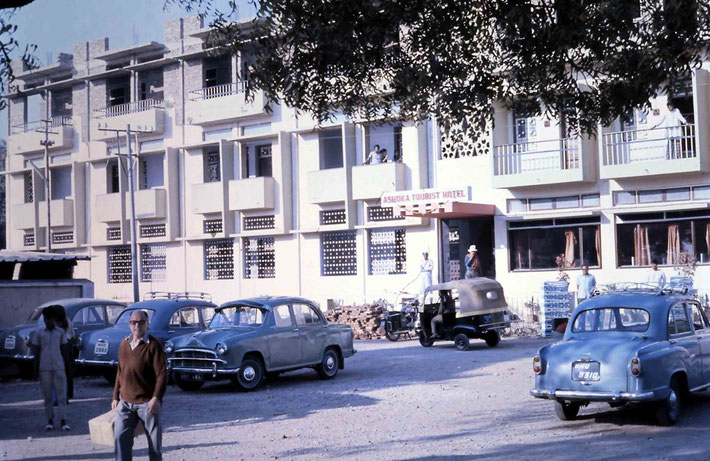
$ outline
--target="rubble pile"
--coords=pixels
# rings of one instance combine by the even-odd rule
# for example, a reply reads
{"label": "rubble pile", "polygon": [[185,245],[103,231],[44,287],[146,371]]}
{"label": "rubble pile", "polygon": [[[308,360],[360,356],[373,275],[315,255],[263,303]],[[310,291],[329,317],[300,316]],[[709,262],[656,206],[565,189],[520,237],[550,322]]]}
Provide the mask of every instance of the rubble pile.
{"label": "rubble pile", "polygon": [[378,304],[355,306],[341,306],[335,307],[326,311],[325,316],[329,322],[348,325],[352,328],[354,335],[354,339],[358,340],[363,339],[379,339],[384,337],[385,333],[384,329],[380,327],[381,323],[384,319],[384,308]]}

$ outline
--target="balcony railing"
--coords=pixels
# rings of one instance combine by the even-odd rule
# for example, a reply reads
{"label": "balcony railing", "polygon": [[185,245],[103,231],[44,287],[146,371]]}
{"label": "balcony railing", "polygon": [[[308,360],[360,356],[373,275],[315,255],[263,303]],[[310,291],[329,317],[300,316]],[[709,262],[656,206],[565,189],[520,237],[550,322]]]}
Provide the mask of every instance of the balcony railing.
{"label": "balcony railing", "polygon": [[667,160],[695,158],[697,154],[695,147],[695,128],[693,124],[680,125],[682,126],[622,131],[604,134],[603,141],[603,165],[623,165],[642,161]]}
{"label": "balcony railing", "polygon": [[111,106],[95,110],[94,111],[93,118],[106,118],[145,111],[155,108],[164,108],[164,101],[153,99],[147,99],[139,101]]}
{"label": "balcony railing", "polygon": [[[17,134],[44,129],[45,125],[44,121],[40,120],[31,122],[12,126],[11,130],[11,134]],[[71,116],[57,116],[51,118],[51,121],[48,127],[53,128],[63,126],[71,126],[72,122]]]}
{"label": "balcony railing", "polygon": [[494,147],[494,171],[496,176],[505,175],[512,175],[530,172],[550,170],[567,170],[580,168],[581,139],[577,137],[502,145]]}
{"label": "balcony railing", "polygon": [[236,83],[231,83],[213,86],[189,91],[188,94],[188,99],[192,101],[217,98],[225,96],[237,94],[245,92],[248,85],[248,81],[240,81]]}

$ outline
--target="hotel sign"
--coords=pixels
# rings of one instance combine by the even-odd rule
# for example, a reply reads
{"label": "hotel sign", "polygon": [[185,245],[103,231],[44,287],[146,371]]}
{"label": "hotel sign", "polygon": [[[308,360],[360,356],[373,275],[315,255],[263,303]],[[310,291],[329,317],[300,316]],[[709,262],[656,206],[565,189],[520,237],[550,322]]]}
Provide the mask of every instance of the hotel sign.
{"label": "hotel sign", "polygon": [[453,188],[437,188],[409,191],[391,192],[383,194],[381,201],[382,207],[404,206],[423,203],[438,203],[452,201],[471,201],[471,190],[470,186],[464,186]]}

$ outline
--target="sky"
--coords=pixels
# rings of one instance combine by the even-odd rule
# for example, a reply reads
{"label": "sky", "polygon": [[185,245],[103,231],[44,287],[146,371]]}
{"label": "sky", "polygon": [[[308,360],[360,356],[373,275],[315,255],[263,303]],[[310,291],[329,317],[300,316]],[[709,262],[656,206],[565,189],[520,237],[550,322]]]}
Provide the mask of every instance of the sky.
{"label": "sky", "polygon": [[[175,5],[170,5],[164,12],[164,0],[34,0],[34,2],[15,11],[11,22],[18,26],[15,37],[24,48],[25,43],[38,45],[35,54],[41,65],[55,62],[59,53],[73,53],[74,43],[108,37],[111,50],[151,41],[163,42],[163,28],[166,21],[189,14]],[[238,11],[239,18],[253,16],[254,8],[245,0],[237,0],[240,7]],[[7,111],[0,112],[0,139],[7,139]],[[215,7],[227,11],[228,0],[214,0]]]}

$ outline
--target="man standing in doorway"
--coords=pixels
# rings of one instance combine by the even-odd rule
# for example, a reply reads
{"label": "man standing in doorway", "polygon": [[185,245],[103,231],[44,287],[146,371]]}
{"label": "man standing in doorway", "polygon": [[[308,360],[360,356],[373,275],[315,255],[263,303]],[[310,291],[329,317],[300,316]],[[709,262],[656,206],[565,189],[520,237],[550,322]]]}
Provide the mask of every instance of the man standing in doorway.
{"label": "man standing in doorway", "polygon": [[425,297],[424,295],[427,288],[433,284],[432,279],[432,274],[434,265],[433,261],[428,258],[428,249],[423,252],[423,259],[420,263],[420,287],[421,303],[424,304],[425,302]]}
{"label": "man standing in doorway", "polygon": [[476,245],[470,245],[467,255],[465,257],[464,263],[466,270],[465,275],[465,279],[470,279],[475,278],[481,276],[480,261],[477,254],[477,249]]}
{"label": "man standing in doorway", "polygon": [[587,264],[582,265],[582,274],[578,276],[576,281],[577,287],[577,304],[578,304],[585,300],[590,298],[596,284],[595,277],[589,273],[589,268]]}
{"label": "man standing in doorway", "polygon": [[647,274],[647,283],[656,285],[660,289],[664,288],[666,281],[666,277],[663,271],[658,269],[658,263],[655,259],[652,261],[651,268]]}
{"label": "man standing in doorway", "polygon": [[113,396],[112,408],[117,410],[115,425],[115,454],[116,460],[124,461],[132,459],[134,431],[139,419],[143,421],[148,438],[149,456],[150,461],[161,460],[162,430],[159,415],[167,385],[166,366],[166,358],[162,344],[155,338],[147,333],[150,319],[145,311],[135,310],[131,315],[129,320],[131,335],[122,340],[119,349],[118,369]]}

